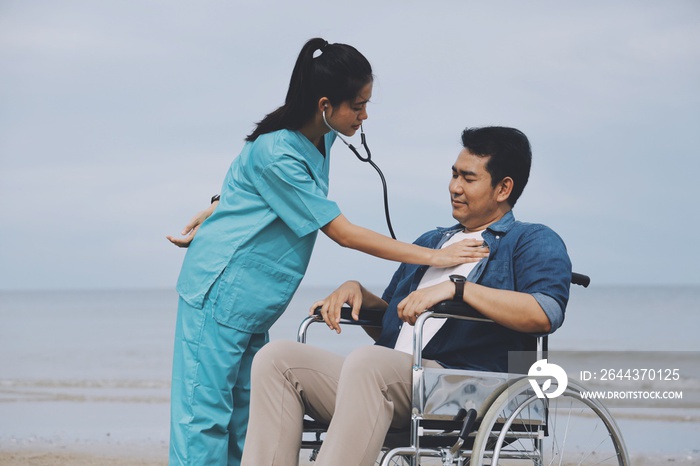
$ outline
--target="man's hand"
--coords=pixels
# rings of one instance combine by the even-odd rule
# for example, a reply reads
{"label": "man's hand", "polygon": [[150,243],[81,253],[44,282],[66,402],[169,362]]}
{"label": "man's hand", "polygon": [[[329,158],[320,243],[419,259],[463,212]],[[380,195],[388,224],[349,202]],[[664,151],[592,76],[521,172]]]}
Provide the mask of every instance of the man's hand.
{"label": "man's hand", "polygon": [[165,236],[169,241],[179,247],[184,248],[188,247],[196,234],[200,226],[214,211],[219,202],[220,201],[215,201],[206,209],[200,212],[192,218],[192,220],[186,225],[181,233],[185,238],[178,238],[171,236]]}
{"label": "man's hand", "polygon": [[455,286],[451,281],[447,281],[435,285],[417,290],[411,293],[398,304],[397,309],[399,318],[410,325],[414,325],[418,316],[433,306],[443,301],[448,300],[453,298],[455,293]]}
{"label": "man's hand", "polygon": [[459,265],[465,263],[470,263],[477,262],[489,255],[489,248],[485,246],[482,240],[472,239],[465,239],[456,243],[444,248],[435,250],[432,260],[431,266],[441,268],[449,267]]}
{"label": "man's hand", "polygon": [[321,315],[330,329],[334,330],[338,333],[341,333],[340,323],[341,309],[344,304],[349,304],[352,308],[352,318],[357,321],[359,318],[359,312],[363,302],[362,288],[359,282],[355,281],[348,281],[343,284],[326,298],[318,301],[313,304],[310,309],[309,315],[314,315],[315,309],[320,306],[321,308]]}

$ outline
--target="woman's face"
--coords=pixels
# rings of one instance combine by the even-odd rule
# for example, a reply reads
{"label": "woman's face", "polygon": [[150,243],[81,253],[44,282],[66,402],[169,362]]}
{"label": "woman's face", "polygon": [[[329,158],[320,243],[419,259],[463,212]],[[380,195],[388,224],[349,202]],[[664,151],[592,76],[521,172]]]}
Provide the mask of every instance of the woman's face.
{"label": "woman's face", "polygon": [[332,106],[329,102],[326,112],[326,118],[331,127],[340,133],[345,136],[353,136],[364,120],[368,118],[366,107],[371,97],[373,83],[371,82],[362,87],[357,96],[351,100],[342,102],[340,105]]}

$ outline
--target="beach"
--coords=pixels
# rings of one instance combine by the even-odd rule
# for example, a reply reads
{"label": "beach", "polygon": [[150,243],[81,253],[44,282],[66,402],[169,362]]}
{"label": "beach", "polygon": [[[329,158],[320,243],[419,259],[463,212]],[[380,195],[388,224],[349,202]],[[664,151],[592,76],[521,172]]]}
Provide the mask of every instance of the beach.
{"label": "beach", "polygon": [[[167,466],[166,453],[155,450],[122,452],[100,451],[87,452],[79,451],[58,451],[24,450],[13,451],[0,451],[0,464],[4,466]],[[676,455],[658,456],[644,456],[636,455],[631,458],[632,465],[637,466],[687,466],[700,464],[699,456],[688,455],[680,457]],[[300,466],[309,466],[314,464],[304,459],[300,459]],[[439,462],[427,463],[425,461],[421,464],[440,464]],[[566,464],[561,466],[570,466]]]}
{"label": "beach", "polygon": [[92,451],[79,451],[75,450],[57,451],[53,448],[41,449],[25,449],[0,451],[0,464],[8,466],[57,466],[61,465],[80,466],[160,466],[167,465],[167,452],[156,449],[123,451],[110,451],[101,446]]}
{"label": "beach", "polygon": [[[170,362],[177,295],[171,290],[116,290],[106,291],[0,292],[0,425],[0,465],[167,465]],[[700,465],[700,364],[695,330],[700,326],[700,316],[692,312],[700,295],[698,287],[672,288],[601,288],[574,290],[564,326],[550,339],[550,349],[577,372],[592,361],[604,359],[610,365],[633,364],[678,367],[682,376],[674,387],[683,392],[683,399],[649,406],[612,403],[613,412],[622,431],[634,465]],[[270,339],[295,339],[298,325],[307,312],[308,303],[328,293],[329,288],[300,288],[288,311],[271,330]],[[339,337],[322,326],[313,326],[308,341],[345,355],[354,347],[370,342],[358,328],[346,328]],[[664,331],[658,316],[676,321],[673,333]],[[656,382],[645,382],[644,389],[664,388]],[[644,325],[625,326],[632,316]],[[302,453],[302,464],[307,464],[308,453]]]}

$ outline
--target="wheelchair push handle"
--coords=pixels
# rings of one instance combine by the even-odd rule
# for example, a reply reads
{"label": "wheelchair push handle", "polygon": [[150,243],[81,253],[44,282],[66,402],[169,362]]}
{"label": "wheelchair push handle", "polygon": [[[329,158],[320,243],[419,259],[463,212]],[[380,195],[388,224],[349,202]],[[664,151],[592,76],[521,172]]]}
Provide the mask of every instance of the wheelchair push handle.
{"label": "wheelchair push handle", "polygon": [[585,289],[589,286],[591,280],[589,276],[582,274],[574,272],[572,274],[571,283],[575,285],[579,285],[584,287]]}

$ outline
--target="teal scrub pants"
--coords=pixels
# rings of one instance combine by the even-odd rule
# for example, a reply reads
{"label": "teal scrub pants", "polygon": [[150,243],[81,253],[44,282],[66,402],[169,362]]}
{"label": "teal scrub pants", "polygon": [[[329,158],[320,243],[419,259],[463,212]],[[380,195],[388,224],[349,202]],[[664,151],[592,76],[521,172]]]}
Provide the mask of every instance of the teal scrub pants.
{"label": "teal scrub pants", "polygon": [[[213,309],[216,303],[207,296],[202,309],[193,308],[180,298],[179,303],[175,337],[171,397],[171,423],[169,465],[203,466],[207,465],[240,466],[249,414],[251,365],[254,356],[268,340],[267,333],[250,334],[220,324],[213,319]],[[215,297],[218,280],[208,295]]]}

